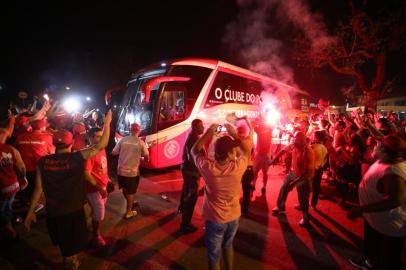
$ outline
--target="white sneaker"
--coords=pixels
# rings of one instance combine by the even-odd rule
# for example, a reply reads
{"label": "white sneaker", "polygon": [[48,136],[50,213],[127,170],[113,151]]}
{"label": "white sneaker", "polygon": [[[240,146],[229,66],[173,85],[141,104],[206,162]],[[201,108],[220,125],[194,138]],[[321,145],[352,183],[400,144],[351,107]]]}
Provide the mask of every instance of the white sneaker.
{"label": "white sneaker", "polygon": [[308,217],[304,217],[299,221],[299,225],[303,227],[307,226],[308,224],[309,226],[309,221]]}
{"label": "white sneaker", "polygon": [[130,219],[136,216],[137,216],[138,212],[137,214],[137,211],[134,210],[132,211],[131,212],[126,214],[125,217],[125,219]]}
{"label": "white sneaker", "polygon": [[285,213],[285,210],[283,209],[281,209],[276,206],[276,207],[272,209],[272,212],[275,214],[281,214]]}
{"label": "white sneaker", "polygon": [[353,266],[359,269],[366,270],[368,270],[373,269],[373,265],[367,260],[369,259],[359,258],[361,259],[355,258],[352,258],[348,259],[349,263]]}

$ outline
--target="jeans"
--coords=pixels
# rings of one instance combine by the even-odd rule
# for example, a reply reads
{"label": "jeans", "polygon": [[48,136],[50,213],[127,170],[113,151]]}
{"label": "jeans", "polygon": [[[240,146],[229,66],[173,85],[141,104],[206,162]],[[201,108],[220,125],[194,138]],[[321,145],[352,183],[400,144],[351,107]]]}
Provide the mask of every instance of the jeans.
{"label": "jeans", "polygon": [[401,254],[404,240],[403,237],[392,237],[382,234],[371,227],[365,219],[364,224],[364,244],[365,254],[372,263],[375,269],[383,270],[386,269],[404,269],[401,265]]}
{"label": "jeans", "polygon": [[102,198],[101,194],[97,191],[98,192],[87,193],[86,195],[88,202],[91,207],[92,211],[92,217],[93,221],[100,221],[104,220],[105,212],[105,205],[107,200],[107,196],[106,198]]}
{"label": "jeans", "polygon": [[206,220],[205,224],[206,232],[205,239],[206,245],[208,252],[208,260],[211,265],[218,262],[221,255],[222,249],[226,250],[232,248],[233,241],[239,226],[239,219],[237,219],[223,224],[218,224],[208,220]]}
{"label": "jeans", "polygon": [[254,173],[253,168],[252,166],[248,166],[242,178],[243,199],[242,202],[242,212],[245,214],[247,214],[250,200],[251,188],[252,182],[254,178]]}
{"label": "jeans", "polygon": [[2,224],[2,225],[11,223],[12,217],[13,215],[12,210],[12,206],[15,196],[14,194],[13,196],[6,198],[1,199],[0,202],[0,224]]}
{"label": "jeans", "polygon": [[320,186],[322,178],[323,172],[324,171],[323,168],[320,168],[315,170],[315,174],[313,180],[313,192],[311,202],[312,205],[315,206],[317,205],[320,192]]}
{"label": "jeans", "polygon": [[182,174],[184,181],[182,192],[181,201],[180,205],[182,212],[182,219],[181,226],[189,225],[191,221],[198,196],[198,190],[200,175],[195,172],[190,172],[182,170]]}
{"label": "jeans", "polygon": [[[296,186],[300,206],[303,212],[306,213],[308,212],[309,204],[310,184],[307,180],[303,180],[298,184]],[[277,201],[277,205],[280,210],[284,210],[286,201],[289,191],[288,192],[288,187],[291,182],[297,178],[297,177],[294,173],[290,172],[285,178],[284,182],[280,189]]]}

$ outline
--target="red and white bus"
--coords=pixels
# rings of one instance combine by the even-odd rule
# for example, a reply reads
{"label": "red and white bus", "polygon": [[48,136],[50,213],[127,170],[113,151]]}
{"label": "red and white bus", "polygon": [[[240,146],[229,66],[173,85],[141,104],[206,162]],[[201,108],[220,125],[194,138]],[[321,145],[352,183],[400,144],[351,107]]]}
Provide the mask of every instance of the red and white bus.
{"label": "red and white bus", "polygon": [[[129,134],[129,125],[135,122],[141,125],[140,137],[145,140],[150,152],[150,161],[141,165],[148,168],[163,168],[180,164],[182,160],[183,145],[190,130],[191,122],[197,118],[202,119],[206,127],[213,123],[224,124],[226,114],[234,112],[238,116],[248,115],[251,119],[257,117],[260,112],[261,93],[265,91],[276,97],[278,109],[282,112],[293,108],[304,110],[308,109],[308,93],[294,88],[273,79],[221,61],[205,59],[180,59],[152,65],[133,74],[127,85],[120,110],[116,130],[116,139]],[[295,98],[289,99],[294,94]]]}

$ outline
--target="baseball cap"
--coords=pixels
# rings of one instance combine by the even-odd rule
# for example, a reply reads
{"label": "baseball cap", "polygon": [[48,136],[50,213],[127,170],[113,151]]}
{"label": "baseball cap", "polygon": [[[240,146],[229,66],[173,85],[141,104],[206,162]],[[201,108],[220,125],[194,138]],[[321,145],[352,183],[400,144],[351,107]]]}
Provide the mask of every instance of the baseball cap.
{"label": "baseball cap", "polygon": [[236,140],[231,137],[231,136],[226,135],[216,140],[215,145],[215,153],[216,159],[220,159],[221,160],[226,158],[228,153],[235,147],[240,146],[241,141],[237,139]]}
{"label": "baseball cap", "polygon": [[383,138],[382,143],[385,148],[391,151],[396,152],[402,153],[403,152],[406,150],[406,144],[405,140],[404,140],[398,136],[394,135],[388,135]]}
{"label": "baseball cap", "polygon": [[31,127],[32,125],[33,130],[38,130],[42,128],[47,126],[47,121],[45,120],[35,120],[31,122]]}
{"label": "baseball cap", "polygon": [[71,132],[61,129],[63,130],[59,130],[53,134],[53,142],[54,146],[58,148],[62,148],[67,147],[73,143],[73,136]]}
{"label": "baseball cap", "polygon": [[140,131],[141,128],[139,124],[135,123],[133,123],[132,125],[131,123],[130,130],[133,131]]}

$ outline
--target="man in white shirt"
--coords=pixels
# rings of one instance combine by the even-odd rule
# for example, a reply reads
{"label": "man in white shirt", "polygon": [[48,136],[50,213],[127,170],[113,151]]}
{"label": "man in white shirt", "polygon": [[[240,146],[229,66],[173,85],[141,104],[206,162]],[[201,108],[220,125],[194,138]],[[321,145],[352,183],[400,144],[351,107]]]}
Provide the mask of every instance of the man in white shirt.
{"label": "man in white shirt", "polygon": [[123,189],[123,194],[127,201],[127,208],[125,218],[128,219],[137,215],[136,211],[132,209],[135,196],[139,183],[140,176],[139,175],[140,158],[144,156],[144,160],[148,160],[149,154],[146,144],[138,136],[140,132],[140,125],[136,123],[133,123],[130,128],[131,134],[121,139],[114,148],[112,152],[113,155],[119,155],[117,174],[118,177],[119,187]]}
{"label": "man in white shirt", "polygon": [[364,246],[365,258],[349,260],[352,265],[360,269],[405,269],[406,265],[401,261],[402,251],[404,248],[404,240],[406,236],[406,162],[404,158],[406,150],[406,142],[401,137],[394,135],[384,137],[376,152],[378,160],[368,169],[361,182],[358,189],[360,206],[352,209],[348,214],[349,218],[354,219],[362,215],[364,218]]}

